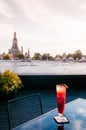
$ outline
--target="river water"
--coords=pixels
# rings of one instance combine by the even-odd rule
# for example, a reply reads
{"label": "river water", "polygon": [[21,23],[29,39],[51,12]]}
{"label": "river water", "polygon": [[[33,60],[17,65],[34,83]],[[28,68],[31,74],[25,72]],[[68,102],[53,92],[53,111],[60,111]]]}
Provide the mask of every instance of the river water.
{"label": "river water", "polygon": [[76,75],[74,74],[85,75],[86,73],[86,62],[80,63],[82,62],[65,62],[49,61],[34,61],[28,62],[24,61],[26,62],[18,61],[5,61],[1,60],[3,61],[0,60],[0,71],[3,72],[7,69],[13,70],[16,73],[21,75],[25,74],[26,75],[32,75],[39,74],[37,75],[41,74],[43,75],[47,74],[51,75],[49,74],[54,75]]}

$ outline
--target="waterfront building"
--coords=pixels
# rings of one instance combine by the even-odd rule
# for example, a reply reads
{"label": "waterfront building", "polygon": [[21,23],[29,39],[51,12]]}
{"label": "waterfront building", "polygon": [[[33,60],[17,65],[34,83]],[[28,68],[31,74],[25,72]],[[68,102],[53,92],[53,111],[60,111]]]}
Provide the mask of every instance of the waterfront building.
{"label": "waterfront building", "polygon": [[13,41],[11,49],[9,50],[9,54],[13,54],[14,58],[16,57],[16,54],[20,54],[21,53],[18,46],[18,40],[17,42],[16,32],[14,32]]}
{"label": "waterfront building", "polygon": [[74,61],[74,59],[71,55],[69,58],[68,56],[68,61]]}
{"label": "waterfront building", "polygon": [[1,54],[0,55],[0,60],[3,60],[4,55],[5,57],[5,52]]}
{"label": "waterfront building", "polygon": [[23,47],[21,47],[21,54],[23,54]]}
{"label": "waterfront building", "polygon": [[28,58],[30,59],[31,58],[30,55],[30,50],[28,48]]}
{"label": "waterfront building", "polygon": [[1,53],[0,55],[0,60],[4,59],[3,58],[3,55]]}
{"label": "waterfront building", "polygon": [[9,60],[13,60],[13,54],[8,54]]}
{"label": "waterfront building", "polygon": [[64,63],[67,59],[67,57],[66,53],[63,53],[62,56],[62,60]]}

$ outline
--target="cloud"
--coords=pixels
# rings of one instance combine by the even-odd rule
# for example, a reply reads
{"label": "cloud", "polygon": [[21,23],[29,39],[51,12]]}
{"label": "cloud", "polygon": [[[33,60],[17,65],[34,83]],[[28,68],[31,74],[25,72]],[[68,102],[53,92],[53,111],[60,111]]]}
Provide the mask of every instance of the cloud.
{"label": "cloud", "polygon": [[3,0],[0,0],[0,15],[6,16],[5,17],[10,19],[14,17],[13,16],[10,10],[10,6]]}
{"label": "cloud", "polygon": [[[44,50],[52,52],[55,48],[56,52],[58,47],[59,52],[61,50],[67,51],[72,50],[78,48],[82,48],[82,50],[86,50],[86,44],[85,46],[86,40],[85,36],[86,34],[86,7],[86,1],[84,0],[58,0],[0,0],[0,37],[4,35],[4,39],[7,39],[7,37],[12,40],[13,36],[13,32],[16,31],[17,33],[18,40],[20,45],[25,47],[26,49],[30,47],[34,50],[40,50],[42,53]],[[7,40],[2,41],[7,45]]]}
{"label": "cloud", "polygon": [[29,1],[25,0],[21,0],[21,2],[16,0],[15,1],[15,2],[19,7],[20,9],[21,7],[22,12],[25,14],[28,19],[34,21],[35,24],[35,22],[38,23],[42,22],[47,19],[44,18],[47,18],[48,15],[50,15],[49,11],[41,5],[39,4],[37,0],[33,1],[34,0],[27,0]]}

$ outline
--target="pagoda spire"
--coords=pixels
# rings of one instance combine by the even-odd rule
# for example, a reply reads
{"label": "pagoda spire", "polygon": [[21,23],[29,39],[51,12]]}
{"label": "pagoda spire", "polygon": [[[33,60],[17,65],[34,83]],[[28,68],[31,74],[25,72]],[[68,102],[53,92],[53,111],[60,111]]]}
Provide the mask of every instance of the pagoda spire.
{"label": "pagoda spire", "polygon": [[16,54],[20,53],[20,51],[18,45],[16,34],[16,32],[14,32],[13,39],[12,47],[9,51],[9,53],[13,54],[15,58]]}
{"label": "pagoda spire", "polygon": [[16,39],[16,32],[14,32],[14,39]]}

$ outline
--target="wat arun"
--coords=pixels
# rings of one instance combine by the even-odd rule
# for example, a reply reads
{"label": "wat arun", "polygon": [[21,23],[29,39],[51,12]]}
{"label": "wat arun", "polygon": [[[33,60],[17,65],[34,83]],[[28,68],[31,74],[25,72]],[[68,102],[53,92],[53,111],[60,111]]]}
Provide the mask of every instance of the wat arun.
{"label": "wat arun", "polygon": [[14,57],[16,57],[16,54],[20,54],[22,52],[19,50],[18,43],[16,35],[16,32],[14,32],[13,41],[11,49],[9,49],[9,54],[13,54]]}

